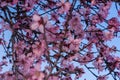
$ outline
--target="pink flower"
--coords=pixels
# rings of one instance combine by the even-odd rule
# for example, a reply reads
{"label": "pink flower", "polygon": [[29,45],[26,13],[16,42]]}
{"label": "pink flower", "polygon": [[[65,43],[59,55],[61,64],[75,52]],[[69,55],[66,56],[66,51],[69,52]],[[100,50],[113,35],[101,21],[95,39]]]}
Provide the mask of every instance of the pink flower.
{"label": "pink flower", "polygon": [[96,79],[99,80],[107,80],[108,77],[106,76],[100,76]]}
{"label": "pink flower", "polygon": [[78,74],[76,75],[74,80],[77,80],[82,77],[82,76],[85,72],[83,68],[79,68],[77,67],[76,66],[75,71],[78,71]]}
{"label": "pink flower", "polygon": [[71,37],[70,36],[69,41],[70,44],[69,49],[72,51],[79,51],[79,46],[81,42],[81,39],[75,39]]}
{"label": "pink flower", "polygon": [[78,59],[81,65],[83,65],[87,64],[89,60],[87,56],[82,56]]}
{"label": "pink flower", "polygon": [[28,11],[32,9],[36,3],[36,0],[25,0],[24,3],[20,4],[22,7]]}
{"label": "pink flower", "polygon": [[66,67],[67,67],[68,63],[69,64],[68,60],[62,59],[61,62],[61,66]]}
{"label": "pink flower", "polygon": [[57,5],[62,7],[59,9],[59,13],[61,13],[68,12],[71,6],[72,5],[68,2],[63,1],[65,0],[61,0],[61,3],[57,3],[59,4]]}
{"label": "pink flower", "polygon": [[13,4],[17,4],[18,0],[13,0],[12,4],[15,5]]}
{"label": "pink flower", "polygon": [[78,59],[81,64],[82,65],[86,64],[92,60],[94,56],[92,53],[88,53],[83,56],[79,56],[81,57],[79,58]]}
{"label": "pink flower", "polygon": [[53,13],[51,15],[51,19],[54,21],[58,21],[59,16],[57,14]]}
{"label": "pink flower", "polygon": [[18,65],[20,69],[27,70],[29,69],[32,63],[32,60],[31,60],[23,54],[21,55],[19,55],[18,59],[18,63],[15,64]]}
{"label": "pink flower", "polygon": [[72,61],[80,56],[77,52],[76,54],[75,54],[69,58],[67,59],[70,61]]}
{"label": "pink flower", "polygon": [[60,80],[59,77],[55,76],[50,76],[48,80]]}
{"label": "pink flower", "polygon": [[20,28],[19,25],[19,23],[16,23],[12,26],[16,29]]}
{"label": "pink flower", "polygon": [[93,15],[91,19],[92,23],[92,24],[96,24],[100,23],[100,19],[98,15]]}
{"label": "pink flower", "polygon": [[107,27],[112,28],[113,26],[116,31],[120,25],[120,24],[119,20],[115,17],[114,17],[108,20],[108,22],[109,26]]}
{"label": "pink flower", "polygon": [[44,73],[37,71],[35,71],[33,77],[32,75],[32,80],[43,80],[44,76],[45,77]]}
{"label": "pink flower", "polygon": [[0,5],[2,7],[6,6],[8,4],[4,1],[2,1]]}
{"label": "pink flower", "polygon": [[114,38],[113,32],[105,32],[104,34],[106,42],[108,40],[110,40]]}
{"label": "pink flower", "polygon": [[73,18],[69,21],[69,25],[73,28],[80,26],[80,17],[79,16],[76,16],[72,17]]}
{"label": "pink flower", "polygon": [[40,32],[44,33],[44,29],[43,22],[44,24],[43,20],[39,15],[35,14],[33,16],[33,21],[31,25],[31,29],[34,30],[39,29]]}
{"label": "pink flower", "polygon": [[24,42],[25,41],[19,41],[19,42],[14,44],[14,49],[17,54],[22,54],[24,49],[25,47],[26,49],[26,46]]}
{"label": "pink flower", "polygon": [[36,63],[34,67],[35,67],[35,70],[40,71],[40,67],[41,69],[40,64],[41,63]]}
{"label": "pink flower", "polygon": [[34,42],[36,43],[32,45],[32,49],[34,54],[37,56],[42,56],[45,50],[45,41],[40,41],[42,42]]}
{"label": "pink flower", "polygon": [[96,3],[96,1],[95,0],[91,0],[91,4],[93,7]]}
{"label": "pink flower", "polygon": [[14,80],[15,78],[15,76],[13,72],[12,71],[8,71],[4,73],[2,77],[0,75],[0,80]]}
{"label": "pink flower", "polygon": [[32,30],[37,30],[38,29],[41,33],[45,33],[44,32],[45,25],[48,29],[51,25],[49,21],[48,22],[48,17],[47,16],[43,17],[41,17],[37,14],[34,14],[33,17],[33,21],[30,27]]}
{"label": "pink flower", "polygon": [[98,57],[96,60],[96,61],[93,62],[93,66],[94,65],[97,70],[98,68],[98,71],[103,71],[104,70],[102,57]]}
{"label": "pink flower", "polygon": [[33,17],[33,21],[37,21],[36,22],[41,20],[41,18],[38,14],[34,14]]}
{"label": "pink flower", "polygon": [[93,53],[90,53],[90,52],[85,55],[87,56],[89,60],[92,60],[94,57]]}

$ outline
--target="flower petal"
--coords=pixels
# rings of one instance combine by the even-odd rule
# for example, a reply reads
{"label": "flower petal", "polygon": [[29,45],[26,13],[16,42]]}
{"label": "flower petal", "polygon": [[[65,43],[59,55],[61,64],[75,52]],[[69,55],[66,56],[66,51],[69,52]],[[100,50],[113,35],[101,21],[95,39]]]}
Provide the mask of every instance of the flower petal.
{"label": "flower petal", "polygon": [[33,22],[30,27],[32,30],[36,30],[38,28],[39,24],[37,22]]}
{"label": "flower petal", "polygon": [[41,24],[38,28],[41,33],[44,33],[44,26]]}
{"label": "flower petal", "polygon": [[35,14],[33,16],[33,21],[39,21],[41,18],[39,15]]}

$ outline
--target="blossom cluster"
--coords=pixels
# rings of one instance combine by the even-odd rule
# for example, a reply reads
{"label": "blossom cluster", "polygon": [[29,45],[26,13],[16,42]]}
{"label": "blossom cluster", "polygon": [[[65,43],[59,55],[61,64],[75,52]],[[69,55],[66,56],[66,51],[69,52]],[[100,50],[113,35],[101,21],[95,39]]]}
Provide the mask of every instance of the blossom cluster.
{"label": "blossom cluster", "polygon": [[[108,20],[109,11],[112,5],[113,5],[112,1],[96,0],[24,0],[0,0],[0,26],[1,24],[0,31],[0,45],[4,48],[5,54],[2,59],[0,63],[0,80],[81,80],[83,75],[87,74],[86,69],[94,76],[95,76],[96,80],[108,80],[110,75],[114,80],[120,79],[120,57],[115,55],[120,51],[115,45],[110,46],[106,43],[111,41],[117,37],[119,39],[120,23],[119,18],[120,14],[120,10],[117,11],[118,17],[113,17]],[[4,72],[4,66],[12,65],[10,70]],[[3,33],[6,33],[10,38],[9,40],[4,37],[7,36]],[[9,34],[7,32],[11,33]]]}

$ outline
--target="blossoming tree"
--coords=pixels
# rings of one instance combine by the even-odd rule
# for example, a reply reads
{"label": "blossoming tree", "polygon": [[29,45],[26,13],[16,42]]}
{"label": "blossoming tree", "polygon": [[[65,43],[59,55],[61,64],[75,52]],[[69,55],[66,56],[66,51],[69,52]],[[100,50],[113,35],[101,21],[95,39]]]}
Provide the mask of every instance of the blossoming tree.
{"label": "blossoming tree", "polygon": [[[116,9],[118,17],[113,17],[107,20],[108,14],[109,16],[109,11],[113,2],[110,0],[0,0],[0,39],[0,44],[4,49],[4,55],[0,63],[0,68],[1,72],[0,76],[0,80],[81,80],[82,76],[87,74],[86,69],[95,77],[95,80],[108,80],[110,74],[113,80],[117,80],[120,79],[120,57],[114,55],[120,52],[114,45],[112,47],[107,44],[108,41],[110,41],[116,37],[120,37],[118,36],[120,29],[120,23],[118,18],[120,18],[119,0],[115,0]],[[13,66],[7,71],[3,72],[3,67],[11,65]],[[5,39],[5,36],[10,36],[10,39]],[[87,78],[83,80],[90,80]],[[9,30],[10,34],[7,33]]]}

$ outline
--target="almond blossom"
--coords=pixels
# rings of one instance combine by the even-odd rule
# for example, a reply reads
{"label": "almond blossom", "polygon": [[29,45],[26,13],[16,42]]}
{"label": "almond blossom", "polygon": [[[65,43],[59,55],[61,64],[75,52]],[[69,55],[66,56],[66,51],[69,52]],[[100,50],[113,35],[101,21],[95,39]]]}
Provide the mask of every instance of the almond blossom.
{"label": "almond blossom", "polygon": [[93,62],[93,66],[94,65],[97,70],[98,68],[98,71],[103,71],[104,70],[103,63],[103,59],[100,57],[98,57],[96,61]]}
{"label": "almond blossom", "polygon": [[44,33],[45,26],[49,28],[50,26],[50,22],[48,21],[48,17],[47,16],[43,17],[39,16],[38,14],[34,14],[32,20],[33,18],[33,22],[31,24],[30,28],[33,30],[37,30],[37,29],[42,33]]}
{"label": "almond blossom", "polygon": [[44,53],[46,47],[45,46],[46,42],[45,44],[45,41],[40,41],[42,42],[37,42],[33,45],[32,46],[33,54],[34,52],[35,56],[42,56]]}
{"label": "almond blossom", "polygon": [[33,16],[33,22],[30,27],[31,27],[32,31],[33,30],[39,29],[40,31],[40,32],[44,33],[44,31],[43,20],[40,16],[36,14],[34,15]]}
{"label": "almond blossom", "polygon": [[32,80],[43,80],[44,78],[44,73],[36,71],[35,70],[33,77],[32,75]]}
{"label": "almond blossom", "polygon": [[80,17],[78,15],[73,17],[72,18],[69,22],[69,24],[72,28],[80,26]]}
{"label": "almond blossom", "polygon": [[50,76],[48,80],[60,80],[59,77],[55,76]]}
{"label": "almond blossom", "polygon": [[107,77],[103,75],[104,76],[100,76],[96,79],[99,80],[107,80]]}
{"label": "almond blossom", "polygon": [[114,39],[113,32],[106,32],[104,33],[105,35],[105,40],[111,40],[113,37]]}
{"label": "almond blossom", "polygon": [[81,42],[81,39],[73,39],[71,36],[69,39],[69,43],[71,43],[69,47],[70,50],[73,51],[78,51],[79,50],[79,46]]}
{"label": "almond blossom", "polygon": [[109,24],[108,28],[111,28],[109,29],[113,28],[115,32],[116,31],[119,29],[120,24],[119,20],[115,17],[112,17],[114,18],[109,19],[108,24]]}
{"label": "almond blossom", "polygon": [[71,4],[69,2],[65,2],[65,0],[61,0],[61,2],[56,5],[60,6],[59,13],[69,12],[68,11],[70,10]]}

